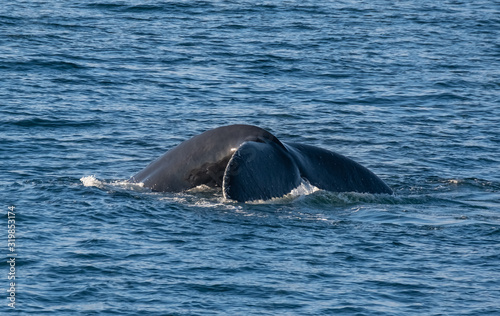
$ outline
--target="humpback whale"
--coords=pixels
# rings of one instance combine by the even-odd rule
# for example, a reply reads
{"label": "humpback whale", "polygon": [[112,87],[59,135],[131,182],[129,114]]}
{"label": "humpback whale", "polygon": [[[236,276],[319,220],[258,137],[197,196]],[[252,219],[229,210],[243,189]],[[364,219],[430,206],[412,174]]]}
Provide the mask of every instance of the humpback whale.
{"label": "humpback whale", "polygon": [[253,125],[230,125],[212,129],[183,142],[165,153],[129,179],[133,183],[142,183],[153,191],[164,192],[181,192],[202,185],[222,188],[223,195],[226,199],[241,202],[270,199],[284,196],[300,185],[305,180],[320,189],[335,192],[353,192],[379,194],[393,194],[392,190],[378,177],[372,172],[351,159],[334,152],[309,145],[282,142],[268,131]]}

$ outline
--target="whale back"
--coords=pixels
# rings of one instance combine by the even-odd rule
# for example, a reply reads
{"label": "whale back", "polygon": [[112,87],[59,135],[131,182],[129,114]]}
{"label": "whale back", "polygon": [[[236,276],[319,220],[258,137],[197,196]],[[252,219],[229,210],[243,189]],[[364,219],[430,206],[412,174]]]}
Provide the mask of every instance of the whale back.
{"label": "whale back", "polygon": [[179,192],[190,189],[203,184],[214,187],[222,186],[223,178],[226,167],[231,157],[242,144],[249,141],[271,142],[284,149],[284,146],[277,138],[262,128],[249,125],[231,125],[212,129],[183,142],[165,153],[131,178],[129,182],[142,183],[153,191],[166,192]]}

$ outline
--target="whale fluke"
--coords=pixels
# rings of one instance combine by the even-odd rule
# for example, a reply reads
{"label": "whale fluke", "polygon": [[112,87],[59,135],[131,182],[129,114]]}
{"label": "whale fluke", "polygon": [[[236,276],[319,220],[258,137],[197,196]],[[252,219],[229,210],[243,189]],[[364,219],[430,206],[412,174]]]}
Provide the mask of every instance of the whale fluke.
{"label": "whale fluke", "polygon": [[313,146],[293,143],[288,144],[280,142],[274,135],[259,127],[248,125],[230,125],[207,131],[184,142],[165,153],[131,178],[129,182],[142,183],[153,191],[166,192],[179,192],[203,185],[214,187],[221,187],[225,198],[241,202],[257,200],[266,200],[285,195],[301,184],[302,178],[321,189],[336,192],[384,193],[392,195],[392,190],[378,177],[371,171],[345,156]]}

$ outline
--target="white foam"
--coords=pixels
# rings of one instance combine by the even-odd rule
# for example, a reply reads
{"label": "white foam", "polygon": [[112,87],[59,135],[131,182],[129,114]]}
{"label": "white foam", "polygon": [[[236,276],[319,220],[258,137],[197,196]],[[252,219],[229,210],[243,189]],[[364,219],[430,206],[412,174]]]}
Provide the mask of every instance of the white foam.
{"label": "white foam", "polygon": [[303,179],[300,185],[287,194],[282,197],[273,198],[269,200],[258,200],[246,202],[252,204],[266,204],[281,203],[292,200],[296,199],[298,197],[305,196],[321,190],[315,186],[311,184],[306,180]]}
{"label": "white foam", "polygon": [[80,180],[84,186],[89,187],[95,187],[102,188],[104,184],[93,175],[89,175],[91,176],[82,177]]}
{"label": "white foam", "polygon": [[236,211],[240,210],[241,206],[230,203],[234,201],[226,201],[221,195],[215,194],[214,189],[206,186],[200,186],[189,190],[185,192],[169,194],[160,198],[160,200],[169,201],[186,205],[191,207],[202,208],[208,208],[221,210]]}
{"label": "white foam", "polygon": [[100,180],[95,177],[95,175],[86,176],[81,178],[80,180],[85,187],[96,187],[100,189],[116,189],[118,188],[127,190],[142,191],[146,190],[143,183],[132,183],[126,180],[122,180],[110,181]]}
{"label": "white foam", "polygon": [[186,191],[186,192],[193,193],[204,193],[208,192],[213,191],[213,189],[206,185],[200,185]]}
{"label": "white foam", "polygon": [[291,191],[288,195],[290,195],[294,197],[308,195],[321,190],[315,186],[311,184],[306,180],[302,180],[301,184],[296,188]]}
{"label": "white foam", "polygon": [[115,181],[111,184],[114,186],[116,186],[124,189],[131,190],[141,191],[145,189],[144,184],[145,183],[133,183],[126,180],[117,180],[119,181]]}

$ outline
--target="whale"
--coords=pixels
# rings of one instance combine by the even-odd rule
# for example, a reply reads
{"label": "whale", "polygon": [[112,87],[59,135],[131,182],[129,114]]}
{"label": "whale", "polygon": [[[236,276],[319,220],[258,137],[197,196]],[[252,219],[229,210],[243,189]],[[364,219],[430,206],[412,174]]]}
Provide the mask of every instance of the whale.
{"label": "whale", "polygon": [[206,131],[179,144],[152,162],[128,180],[132,183],[140,183],[155,192],[182,192],[202,185],[221,188],[224,199],[240,202],[267,200],[283,197],[305,181],[320,189],[333,192],[352,192],[376,194],[393,194],[392,189],[374,173],[353,160],[335,152],[306,144],[280,142],[278,138],[266,130],[256,126],[239,124],[219,127]]}

